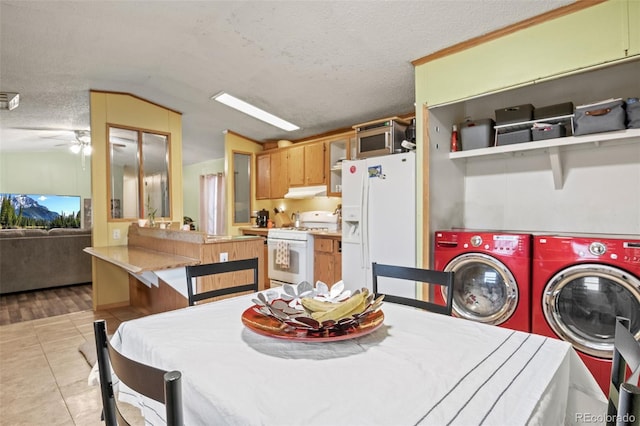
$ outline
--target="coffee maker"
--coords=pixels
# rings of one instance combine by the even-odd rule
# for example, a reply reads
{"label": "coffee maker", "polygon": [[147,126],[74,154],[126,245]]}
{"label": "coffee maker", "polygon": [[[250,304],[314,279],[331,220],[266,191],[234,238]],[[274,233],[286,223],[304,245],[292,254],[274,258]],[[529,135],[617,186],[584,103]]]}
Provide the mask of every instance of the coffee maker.
{"label": "coffee maker", "polygon": [[256,225],[261,228],[266,228],[268,223],[269,217],[269,212],[265,209],[263,209],[257,212]]}

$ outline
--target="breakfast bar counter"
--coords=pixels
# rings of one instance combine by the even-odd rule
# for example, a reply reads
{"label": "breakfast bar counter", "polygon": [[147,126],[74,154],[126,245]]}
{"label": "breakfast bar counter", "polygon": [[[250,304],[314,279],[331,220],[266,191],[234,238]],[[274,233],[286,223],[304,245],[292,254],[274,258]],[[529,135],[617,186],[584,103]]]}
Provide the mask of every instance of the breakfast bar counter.
{"label": "breakfast bar counter", "polygon": [[[129,275],[128,304],[151,314],[181,308],[188,305],[187,286],[185,266],[200,264],[254,258],[258,258],[259,269],[263,271],[266,267],[262,237],[245,235],[227,236],[209,235],[202,232],[142,227],[132,223],[127,231],[128,245],[100,247],[88,247],[83,250],[92,255],[96,260],[118,267]],[[198,278],[196,284],[201,291],[245,284],[244,282],[235,282],[242,277],[232,276],[223,277],[206,277]],[[259,288],[265,289],[265,282],[260,273]]]}
{"label": "breakfast bar counter", "polygon": [[133,246],[111,246],[109,247],[88,247],[83,250],[94,256],[103,260],[114,264],[133,274],[138,274],[147,271],[152,271],[182,267],[201,263],[199,259],[174,255],[169,255],[165,253]]}

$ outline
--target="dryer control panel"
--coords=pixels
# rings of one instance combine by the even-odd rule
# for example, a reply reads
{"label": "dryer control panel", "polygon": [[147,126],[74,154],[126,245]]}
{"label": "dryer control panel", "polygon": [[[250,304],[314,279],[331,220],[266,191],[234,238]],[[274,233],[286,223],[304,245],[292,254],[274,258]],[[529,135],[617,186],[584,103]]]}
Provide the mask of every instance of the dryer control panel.
{"label": "dryer control panel", "polygon": [[437,231],[435,234],[435,245],[440,249],[452,249],[464,251],[470,251],[481,252],[511,256],[528,256],[530,252],[530,247],[531,235],[527,234],[516,234],[485,231],[481,232],[475,231]]}
{"label": "dryer control panel", "polygon": [[640,274],[640,240],[629,239],[587,237],[554,236],[536,236],[534,243],[534,254],[537,259],[552,259],[562,261],[566,260],[577,261],[591,261],[604,262],[624,267],[633,273]]}

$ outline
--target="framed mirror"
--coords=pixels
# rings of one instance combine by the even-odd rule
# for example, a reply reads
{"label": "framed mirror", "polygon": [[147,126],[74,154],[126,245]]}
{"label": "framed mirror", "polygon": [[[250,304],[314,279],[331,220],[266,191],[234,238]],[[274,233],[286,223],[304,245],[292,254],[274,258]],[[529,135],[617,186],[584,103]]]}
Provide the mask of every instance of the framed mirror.
{"label": "framed mirror", "polygon": [[109,219],[138,219],[140,210],[139,195],[139,169],[137,135],[137,131],[126,129],[109,127],[108,141],[109,159],[109,189],[108,204],[110,208]]}
{"label": "framed mirror", "polygon": [[152,212],[155,217],[170,217],[169,188],[169,184],[168,137],[165,135],[142,132],[142,159],[143,199],[145,200],[144,211],[144,217],[148,217]]}
{"label": "framed mirror", "polygon": [[143,218],[171,217],[170,204],[169,177],[170,162],[169,153],[169,135],[140,129],[121,127],[109,125],[107,138],[108,142],[109,157],[108,178],[109,220],[132,220]]}
{"label": "framed mirror", "polygon": [[232,201],[233,209],[233,224],[237,225],[250,223],[251,201],[251,165],[252,153],[239,152],[233,151],[232,159],[233,187],[233,197]]}

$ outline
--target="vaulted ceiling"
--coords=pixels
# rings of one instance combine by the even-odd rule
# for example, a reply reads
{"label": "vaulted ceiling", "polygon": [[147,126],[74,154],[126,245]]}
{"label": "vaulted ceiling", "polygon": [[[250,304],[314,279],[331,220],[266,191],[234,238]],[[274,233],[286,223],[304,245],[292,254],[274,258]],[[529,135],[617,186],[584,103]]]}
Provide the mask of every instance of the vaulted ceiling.
{"label": "vaulted ceiling", "polygon": [[[223,156],[223,130],[228,129],[258,141],[303,138],[378,118],[414,111],[414,71],[411,61],[455,44],[571,3],[570,0],[259,1],[1,1],[0,6],[0,91],[20,93],[20,106],[13,111],[0,111],[0,152],[60,150],[73,136],[73,131],[90,129],[89,89],[126,92],[183,113],[183,156],[185,165]],[[223,90],[302,127],[288,133],[212,101],[210,97]]]}

